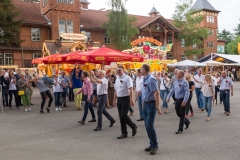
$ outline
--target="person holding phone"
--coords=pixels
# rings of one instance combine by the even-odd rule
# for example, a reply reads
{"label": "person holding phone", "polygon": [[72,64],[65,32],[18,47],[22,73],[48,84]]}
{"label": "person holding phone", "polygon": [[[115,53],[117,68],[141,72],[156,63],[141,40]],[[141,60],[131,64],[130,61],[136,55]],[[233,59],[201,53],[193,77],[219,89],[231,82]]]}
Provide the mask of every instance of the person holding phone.
{"label": "person holding phone", "polygon": [[13,96],[14,94],[15,102],[17,109],[19,108],[18,99],[17,86],[16,88],[17,82],[16,78],[13,73],[11,73],[9,74],[10,78],[9,91],[9,98],[10,96],[9,101],[9,109],[13,108],[12,107],[12,96],[13,98],[12,94]]}

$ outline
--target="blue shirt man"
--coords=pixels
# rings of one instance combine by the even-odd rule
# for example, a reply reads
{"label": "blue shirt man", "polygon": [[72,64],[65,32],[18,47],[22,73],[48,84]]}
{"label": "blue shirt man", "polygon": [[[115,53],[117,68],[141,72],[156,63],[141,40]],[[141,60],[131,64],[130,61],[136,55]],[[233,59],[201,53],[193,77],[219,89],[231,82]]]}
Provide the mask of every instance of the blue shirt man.
{"label": "blue shirt man", "polygon": [[141,68],[141,72],[144,77],[145,77],[143,80],[142,92],[143,112],[143,116],[147,133],[150,140],[150,146],[147,148],[145,148],[145,151],[150,151],[151,156],[152,155],[156,154],[158,147],[157,136],[154,127],[154,122],[157,110],[159,115],[163,114],[162,113],[159,107],[160,103],[160,96],[157,81],[150,73],[150,66],[146,64],[143,64]]}

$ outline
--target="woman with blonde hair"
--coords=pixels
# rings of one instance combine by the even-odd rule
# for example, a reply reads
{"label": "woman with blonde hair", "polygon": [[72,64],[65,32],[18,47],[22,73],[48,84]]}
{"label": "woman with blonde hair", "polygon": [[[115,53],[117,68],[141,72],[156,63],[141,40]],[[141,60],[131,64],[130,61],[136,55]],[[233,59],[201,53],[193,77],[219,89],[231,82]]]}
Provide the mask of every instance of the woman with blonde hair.
{"label": "woman with blonde hair", "polygon": [[191,93],[195,90],[195,86],[193,80],[192,82],[191,74],[186,74],[185,77],[186,81],[187,80],[189,84],[189,89],[190,93],[189,98],[186,104],[186,109],[185,118],[189,117],[188,116],[189,110],[191,111],[190,117],[194,116],[194,114],[191,103],[192,98],[193,94]]}
{"label": "woman with blonde hair", "polygon": [[213,81],[212,80],[211,75],[207,74],[206,76],[205,74],[204,82],[196,80],[193,76],[193,78],[195,81],[196,82],[202,84],[203,86],[201,90],[203,94],[204,98],[204,102],[205,108],[208,114],[207,117],[207,121],[210,121],[210,116],[212,109],[212,103],[215,99],[215,85]]}

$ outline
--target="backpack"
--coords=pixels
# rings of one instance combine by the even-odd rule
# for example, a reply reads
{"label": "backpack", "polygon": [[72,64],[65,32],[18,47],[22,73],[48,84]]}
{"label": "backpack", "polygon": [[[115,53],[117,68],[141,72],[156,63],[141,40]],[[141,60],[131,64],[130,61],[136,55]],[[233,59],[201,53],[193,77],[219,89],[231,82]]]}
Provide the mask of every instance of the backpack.
{"label": "backpack", "polygon": [[51,87],[54,83],[54,82],[53,78],[47,77],[49,76],[45,76],[42,78],[44,82],[45,82],[47,86]]}

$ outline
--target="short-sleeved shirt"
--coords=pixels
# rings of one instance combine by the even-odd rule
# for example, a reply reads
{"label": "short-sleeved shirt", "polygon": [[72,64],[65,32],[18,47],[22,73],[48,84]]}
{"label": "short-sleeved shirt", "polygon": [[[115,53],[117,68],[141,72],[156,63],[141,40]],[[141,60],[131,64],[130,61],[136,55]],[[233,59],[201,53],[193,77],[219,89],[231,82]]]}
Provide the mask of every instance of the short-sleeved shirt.
{"label": "short-sleeved shirt", "polygon": [[133,87],[133,82],[131,78],[132,77],[127,76],[129,75],[123,74],[122,76],[117,78],[115,82],[114,89],[115,89],[117,93],[117,97],[122,97],[129,96],[130,94],[130,93],[129,89]]}
{"label": "short-sleeved shirt", "polygon": [[[198,81],[204,81],[204,77],[206,77],[202,74],[199,76],[198,74],[193,77]],[[203,85],[194,81],[196,89],[197,88],[202,88]]]}
{"label": "short-sleeved shirt", "polygon": [[[160,79],[160,90],[167,90],[166,87],[169,88],[169,85],[170,85],[170,79],[168,77],[167,80],[169,81],[168,82],[163,78]],[[165,87],[165,86],[167,86]]]}
{"label": "short-sleeved shirt", "polygon": [[150,101],[154,101],[155,100],[154,93],[157,90],[159,90],[158,87],[157,81],[155,77],[151,74],[148,74],[143,80],[142,95],[142,101],[146,102]]}
{"label": "short-sleeved shirt", "polygon": [[220,90],[225,90],[230,89],[231,86],[233,86],[233,82],[231,78],[229,77],[225,77],[227,78],[221,78],[220,87],[219,91]]}
{"label": "short-sleeved shirt", "polygon": [[[194,87],[194,82],[193,81],[189,81],[189,88],[191,91],[192,87],[193,85]],[[192,93],[192,91],[189,92]]]}
{"label": "short-sleeved shirt", "polygon": [[143,76],[141,77],[137,77],[136,80],[136,90],[137,92],[141,92],[142,91],[143,81],[144,77]]}
{"label": "short-sleeved shirt", "polygon": [[68,77],[66,76],[62,77],[62,75],[59,79],[61,80],[62,84],[66,86],[67,88],[69,85],[69,81],[70,81]]}
{"label": "short-sleeved shirt", "polygon": [[49,88],[46,84],[43,79],[38,79],[36,86],[37,86],[40,92],[41,93],[46,91],[50,89]]}
{"label": "short-sleeved shirt", "polygon": [[56,87],[54,84],[53,87],[53,93],[58,92],[62,92],[62,88],[60,84],[61,84],[61,80],[57,79],[57,83],[58,82],[57,84],[55,79],[54,78],[54,83],[56,83]]}
{"label": "short-sleeved shirt", "polygon": [[104,95],[108,94],[108,81],[105,77],[99,80],[103,81],[102,82],[102,84],[98,83],[97,84],[97,95]]}

